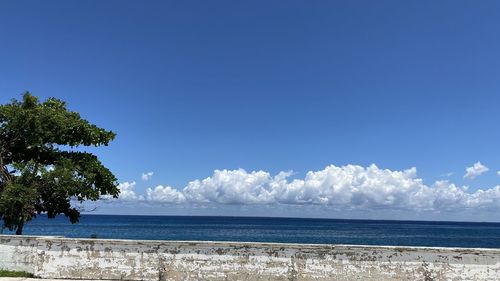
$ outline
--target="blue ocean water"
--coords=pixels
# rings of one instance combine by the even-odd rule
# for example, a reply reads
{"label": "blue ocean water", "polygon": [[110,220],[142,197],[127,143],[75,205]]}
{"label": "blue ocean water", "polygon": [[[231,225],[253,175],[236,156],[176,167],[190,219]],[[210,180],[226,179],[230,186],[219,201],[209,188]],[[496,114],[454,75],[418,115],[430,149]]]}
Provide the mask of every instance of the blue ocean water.
{"label": "blue ocean water", "polygon": [[358,220],[290,218],[242,217],[203,217],[181,216],[127,216],[105,215],[83,215],[79,223],[71,225],[64,216],[49,220],[46,216],[40,216],[26,225],[24,234],[37,235],[57,235],[72,237],[88,238],[95,234],[98,238],[139,239],[150,240],[194,240],[217,241],[236,241],[306,243],[349,244],[408,246],[465,247],[500,248],[500,223],[446,222],[414,221]]}

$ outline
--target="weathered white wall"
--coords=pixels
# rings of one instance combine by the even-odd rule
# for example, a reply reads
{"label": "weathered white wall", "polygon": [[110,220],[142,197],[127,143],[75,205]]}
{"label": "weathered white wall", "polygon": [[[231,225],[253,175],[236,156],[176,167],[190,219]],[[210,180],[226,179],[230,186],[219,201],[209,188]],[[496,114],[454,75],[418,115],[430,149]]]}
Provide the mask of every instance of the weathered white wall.
{"label": "weathered white wall", "polygon": [[500,249],[473,249],[363,246],[294,244],[203,242],[121,240],[75,239],[56,237],[4,236],[0,235],[0,268],[27,271],[44,278],[108,279],[141,280],[413,280],[500,280]]}
{"label": "weathered white wall", "polygon": [[37,237],[26,236],[21,238],[16,237],[4,236],[0,236],[0,269],[13,269],[33,273],[34,268],[36,248],[38,243],[36,239]]}

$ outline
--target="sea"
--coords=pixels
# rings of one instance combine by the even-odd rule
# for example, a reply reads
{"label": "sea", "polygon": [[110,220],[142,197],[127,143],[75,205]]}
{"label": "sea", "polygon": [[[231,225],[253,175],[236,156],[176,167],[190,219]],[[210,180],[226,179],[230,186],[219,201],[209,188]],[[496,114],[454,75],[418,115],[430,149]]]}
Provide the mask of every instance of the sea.
{"label": "sea", "polygon": [[[46,216],[42,215],[26,224],[23,234],[30,235],[53,235],[77,238],[128,239],[151,240],[215,241],[273,242],[286,243],[335,244],[413,246],[450,247],[500,248],[500,223],[461,222],[413,221],[379,220],[357,220],[335,219],[255,217],[191,216],[138,216],[116,215],[83,215],[78,224],[71,224],[63,215],[50,220]],[[3,234],[10,234],[8,230],[3,230]]]}

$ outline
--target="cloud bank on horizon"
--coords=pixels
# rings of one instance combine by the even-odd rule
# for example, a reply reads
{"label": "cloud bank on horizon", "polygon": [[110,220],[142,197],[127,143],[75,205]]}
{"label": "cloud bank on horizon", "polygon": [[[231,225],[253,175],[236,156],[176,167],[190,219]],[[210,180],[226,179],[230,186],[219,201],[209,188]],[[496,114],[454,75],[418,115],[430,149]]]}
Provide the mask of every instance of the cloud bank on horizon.
{"label": "cloud bank on horizon", "polygon": [[[153,188],[148,188],[142,196],[135,191],[136,182],[125,182],[120,184],[121,193],[119,199],[113,199],[124,202],[137,201],[153,204],[184,205],[196,204],[235,205],[301,205],[323,206],[338,210],[395,210],[436,212],[472,210],[500,210],[500,185],[485,189],[479,189],[473,192],[468,192],[468,186],[458,186],[446,180],[437,181],[431,185],[427,185],[419,178],[415,167],[401,171],[382,169],[373,164],[367,167],[356,165],[335,166],[330,165],[319,171],[310,171],[302,179],[290,179],[292,172],[288,171],[273,175],[264,171],[256,171],[248,172],[243,169],[231,170],[215,170],[212,175],[202,180],[198,179],[191,181],[182,189],[178,190],[170,186],[159,185]],[[467,168],[465,177],[472,179],[488,171],[487,167],[478,162]]]}

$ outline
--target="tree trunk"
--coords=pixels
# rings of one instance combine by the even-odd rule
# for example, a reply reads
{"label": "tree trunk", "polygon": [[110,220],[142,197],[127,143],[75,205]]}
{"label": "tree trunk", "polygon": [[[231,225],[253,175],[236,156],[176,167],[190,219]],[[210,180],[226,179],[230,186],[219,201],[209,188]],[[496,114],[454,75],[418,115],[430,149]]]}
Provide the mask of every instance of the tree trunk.
{"label": "tree trunk", "polygon": [[23,225],[19,225],[16,230],[16,235],[22,235],[23,227]]}

